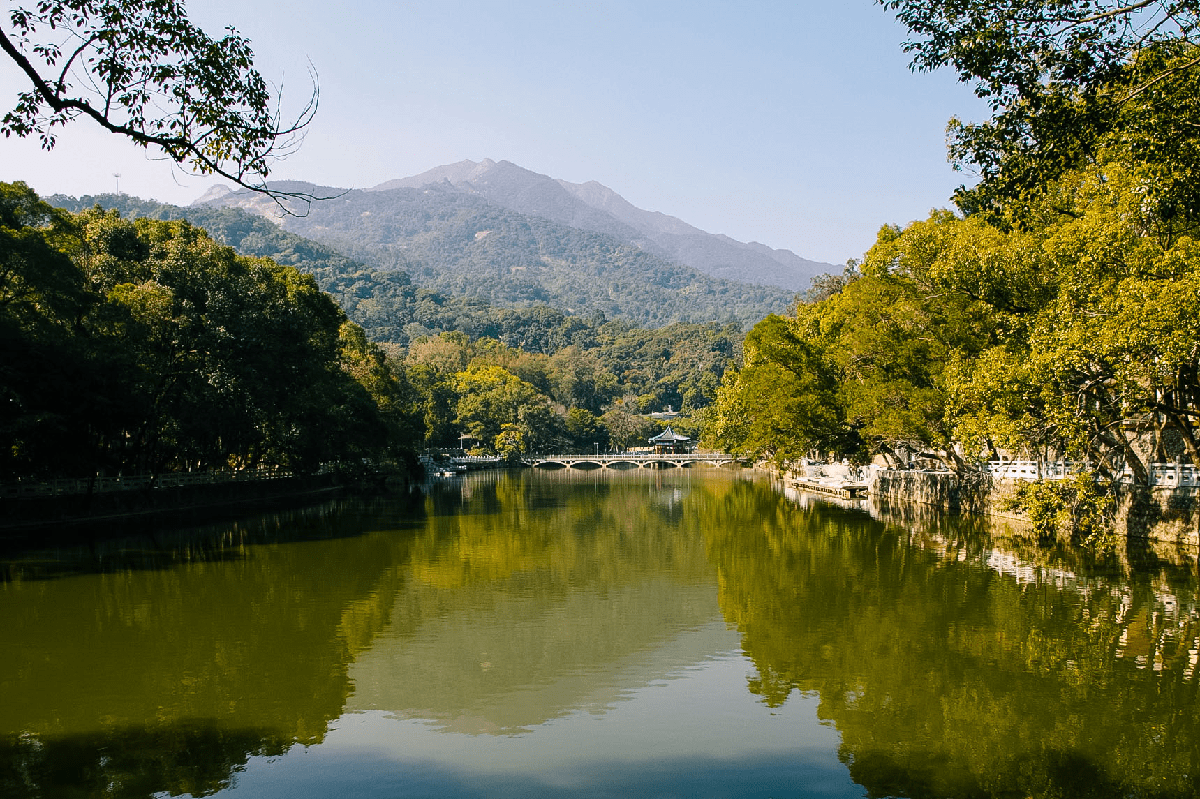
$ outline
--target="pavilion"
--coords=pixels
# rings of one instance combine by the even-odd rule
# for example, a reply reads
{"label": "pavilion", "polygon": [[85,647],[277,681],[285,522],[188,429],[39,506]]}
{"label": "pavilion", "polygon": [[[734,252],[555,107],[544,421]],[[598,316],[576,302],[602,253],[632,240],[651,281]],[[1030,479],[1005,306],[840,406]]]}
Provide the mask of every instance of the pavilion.
{"label": "pavilion", "polygon": [[691,441],[690,437],[675,432],[669,425],[662,433],[649,439],[649,443],[654,447],[655,454],[688,454],[691,450]]}

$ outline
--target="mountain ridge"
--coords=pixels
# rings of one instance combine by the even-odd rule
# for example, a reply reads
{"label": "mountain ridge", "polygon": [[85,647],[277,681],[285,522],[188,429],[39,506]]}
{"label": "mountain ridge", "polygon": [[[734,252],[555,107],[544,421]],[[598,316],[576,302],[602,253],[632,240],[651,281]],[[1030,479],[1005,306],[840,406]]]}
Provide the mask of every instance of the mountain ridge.
{"label": "mountain ridge", "polygon": [[366,190],[385,191],[400,188],[420,189],[440,183],[479,196],[511,210],[541,217],[589,231],[611,235],[659,257],[686,265],[710,276],[797,291],[806,290],[815,275],[841,271],[839,266],[802,258],[789,250],[772,248],[759,242],[740,242],[726,235],[709,233],[662,212],[642,210],[608,187],[594,180],[579,184],[537,173],[507,161],[482,160],[478,162],[466,160],[433,168],[414,176],[386,181]]}
{"label": "mountain ridge", "polygon": [[[304,215],[287,216],[271,198],[250,191],[230,192],[191,209],[237,207],[281,224],[285,230],[317,241],[376,269],[406,271],[415,284],[444,294],[516,309],[544,303],[571,314],[620,318],[651,328],[678,322],[735,322],[745,330],[767,314],[786,312],[795,294],[777,287],[734,281],[708,275],[629,243],[624,238],[552,221],[544,216],[522,214],[443,180],[418,188],[342,191],[329,201],[312,203]],[[535,180],[530,202],[563,199],[577,203],[562,187]],[[275,185],[289,192],[310,191],[319,187],[294,181]],[[527,178],[519,172],[509,172],[519,182]]]}

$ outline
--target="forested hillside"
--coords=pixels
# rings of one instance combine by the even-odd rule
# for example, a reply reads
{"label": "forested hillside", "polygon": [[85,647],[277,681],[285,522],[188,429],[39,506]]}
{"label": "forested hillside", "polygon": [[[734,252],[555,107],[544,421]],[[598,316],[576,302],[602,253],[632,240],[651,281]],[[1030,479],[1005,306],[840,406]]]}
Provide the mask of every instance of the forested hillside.
{"label": "forested hillside", "polygon": [[637,446],[658,429],[642,415],[671,406],[686,413],[675,425],[698,437],[705,409],[711,404],[723,374],[739,355],[742,334],[738,324],[673,324],[649,330],[624,321],[572,316],[544,305],[504,309],[448,297],[411,284],[404,272],[375,270],[237,208],[182,208],[113,195],[77,199],[55,196],[52,201],[63,208],[115,207],[128,216],[161,219],[187,218],[209,230],[214,238],[247,256],[269,258],[313,275],[372,340],[386,347],[395,371],[405,376],[416,393],[426,445],[456,446],[466,432],[483,451],[521,452],[533,447]]}
{"label": "forested hillside", "polygon": [[[288,232],[264,218],[237,208],[179,207],[122,195],[108,195],[75,198],[58,195],[47,198],[54,206],[77,212],[98,206],[119,211],[124,217],[169,220],[186,219],[208,231],[216,240],[247,256],[266,257],[314,275],[322,289],[332,294],[353,321],[361,325],[373,341],[406,346],[412,339],[452,331],[462,332],[472,339],[492,337],[511,347],[548,355],[570,345],[594,349],[601,340],[634,337],[675,339],[669,329],[658,333],[597,314],[587,317],[569,314],[541,304],[518,308],[498,308],[479,301],[466,300],[414,285],[404,271],[373,269],[316,242]],[[680,328],[694,330],[725,330],[727,325],[706,325]]]}
{"label": "forested hillside", "polygon": [[577,184],[540,174],[506,161],[483,159],[480,163],[468,160],[435,168],[416,176],[386,182],[372,188],[375,192],[400,188],[423,189],[432,185],[478,196],[506,209],[568,225],[583,230],[607,234],[674,263],[683,264],[712,277],[778,287],[793,291],[807,290],[811,277],[836,269],[831,265],[805,259],[788,250],[774,249],[761,244],[740,242],[724,235],[708,233],[667,214],[639,209],[610,188],[594,181]]}
{"label": "forested hillside", "polygon": [[[586,231],[540,217],[518,213],[444,185],[420,189],[403,188],[383,191],[351,191],[334,199],[313,202],[303,215],[280,220],[287,230],[318,241],[376,268],[406,270],[416,284],[448,294],[516,308],[541,303],[586,317],[598,313],[652,327],[678,322],[735,322],[746,328],[767,314],[787,309],[794,293],[782,289],[714,278],[658,257],[609,235]],[[210,201],[207,206],[240,206],[279,218],[277,206],[260,196],[241,191]],[[321,196],[321,188],[299,183],[271,184],[284,191],[311,191]]]}

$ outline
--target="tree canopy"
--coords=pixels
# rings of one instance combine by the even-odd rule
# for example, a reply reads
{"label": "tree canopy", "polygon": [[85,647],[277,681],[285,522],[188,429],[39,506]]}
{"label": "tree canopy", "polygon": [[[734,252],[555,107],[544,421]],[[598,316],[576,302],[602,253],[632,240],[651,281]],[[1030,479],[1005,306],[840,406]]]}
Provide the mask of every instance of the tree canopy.
{"label": "tree canopy", "polygon": [[407,457],[420,434],[407,382],[310,276],[268,260],[241,257],[186,222],[130,221],[97,209],[74,216],[52,209],[23,184],[0,184],[0,433],[9,444],[0,455],[0,476],[17,477],[270,466],[306,471],[340,459]]}
{"label": "tree canopy", "polygon": [[[1040,205],[1031,205],[1031,223],[1002,231],[979,215],[964,217],[941,211],[902,230],[886,226],[855,277],[817,302],[799,305],[791,319],[769,318],[748,334],[743,367],[728,374],[718,399],[714,430],[749,436],[755,453],[821,451],[852,455],[853,431],[870,453],[923,452],[955,466],[997,455],[1086,459],[1099,474],[1114,480],[1127,471],[1135,483],[1148,484],[1151,465],[1184,457],[1200,463],[1200,246],[1191,236],[1157,236],[1158,216],[1144,201],[1143,183],[1126,164],[1105,163],[1064,175]],[[834,391],[819,376],[832,374]]]}
{"label": "tree canopy", "polygon": [[[671,407],[684,413],[671,424],[696,438],[725,371],[740,351],[742,335],[736,324],[673,324],[651,330],[599,314],[583,317],[540,305],[522,308],[499,308],[414,286],[406,272],[373,269],[241,209],[200,207],[186,209],[120,196],[75,198],[53,196],[49,201],[80,214],[97,205],[116,208],[125,216],[169,220],[187,218],[245,256],[271,259],[312,275],[371,340],[382,345],[414,391],[428,447],[456,447],[463,432],[487,433],[475,441],[481,450],[497,451],[497,436],[505,435],[501,449],[509,453],[549,447],[592,451],[595,446],[640,446],[659,429],[645,414]],[[460,414],[460,388],[476,385],[457,376],[484,366],[496,366],[535,390],[515,405],[525,421],[503,413],[485,422],[477,402],[470,413]],[[526,426],[524,434],[502,429],[504,424]],[[497,411],[513,406],[494,404]]]}
{"label": "tree canopy", "polygon": [[270,193],[264,185],[273,161],[291,152],[317,109],[317,86],[293,122],[284,122],[267,82],[255,68],[249,41],[230,26],[222,38],[212,38],[189,20],[181,0],[43,0],[10,8],[6,25],[0,27],[0,48],[31,83],[0,123],[4,136],[37,136],[45,149],[54,147],[57,128],[82,117],[201,174],[218,174],[248,189]]}
{"label": "tree canopy", "polygon": [[1163,220],[1196,219],[1200,208],[1200,53],[1194,38],[1200,29],[1200,4],[1193,0],[962,0],[932,3],[921,0],[879,0],[914,34],[905,47],[913,56],[913,68],[926,71],[949,65],[992,105],[993,119],[980,123],[950,122],[950,155],[957,166],[977,172],[981,180],[975,187],[958,189],[955,200],[966,213],[984,211],[995,217],[1019,217],[1025,209],[1010,202],[1042,192],[1047,182],[1098,160],[1118,158],[1147,178],[1149,192]]}

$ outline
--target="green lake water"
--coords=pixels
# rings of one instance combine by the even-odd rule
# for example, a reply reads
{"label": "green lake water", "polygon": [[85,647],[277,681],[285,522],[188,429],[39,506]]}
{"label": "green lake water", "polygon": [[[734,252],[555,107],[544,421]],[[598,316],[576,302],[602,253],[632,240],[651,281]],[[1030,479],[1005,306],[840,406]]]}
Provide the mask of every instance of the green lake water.
{"label": "green lake water", "polygon": [[434,483],[427,491],[368,501],[347,501],[187,531],[164,531],[0,557],[0,796],[5,797],[567,797],[1191,797],[1200,795],[1200,609],[1195,558],[1142,551],[1096,559],[993,537],[977,522],[822,501],[788,493],[752,472],[689,469],[624,473],[481,473]]}

